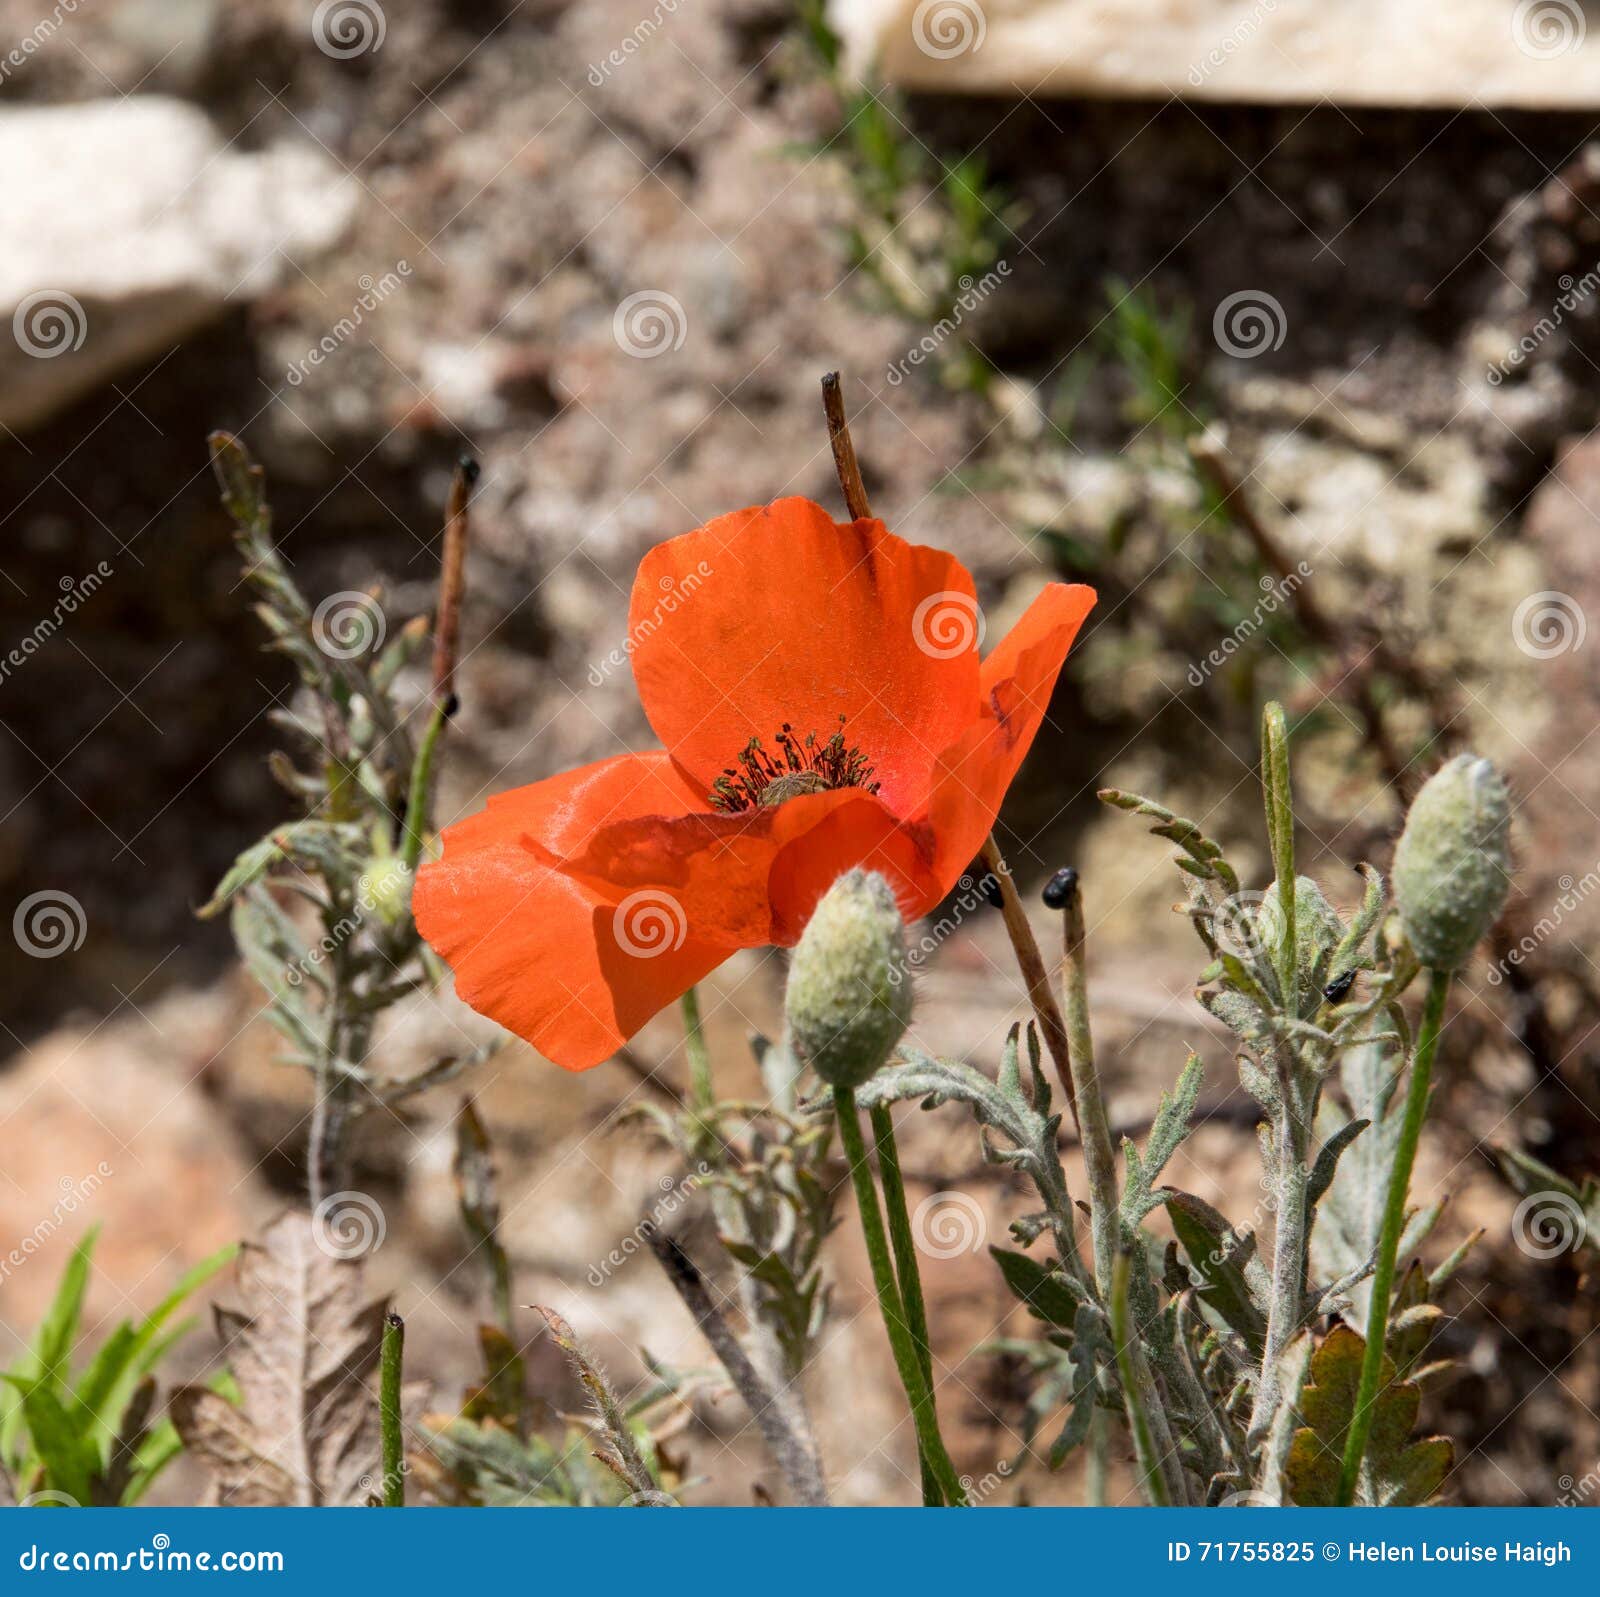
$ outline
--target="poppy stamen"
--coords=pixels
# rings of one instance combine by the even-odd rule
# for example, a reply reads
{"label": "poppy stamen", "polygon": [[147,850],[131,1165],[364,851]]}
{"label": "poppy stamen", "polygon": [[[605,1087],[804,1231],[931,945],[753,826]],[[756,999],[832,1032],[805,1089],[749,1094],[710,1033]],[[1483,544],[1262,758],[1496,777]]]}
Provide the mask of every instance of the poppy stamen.
{"label": "poppy stamen", "polygon": [[802,739],[796,735],[790,723],[785,722],[773,739],[779,753],[769,753],[759,737],[752,737],[737,757],[737,764],[726,768],[712,786],[708,801],[715,810],[737,814],[760,806],[773,806],[802,794],[855,786],[875,795],[881,785],[873,780],[874,768],[860,749],[845,742],[845,716],[840,716],[838,729],[823,742],[814,731]]}

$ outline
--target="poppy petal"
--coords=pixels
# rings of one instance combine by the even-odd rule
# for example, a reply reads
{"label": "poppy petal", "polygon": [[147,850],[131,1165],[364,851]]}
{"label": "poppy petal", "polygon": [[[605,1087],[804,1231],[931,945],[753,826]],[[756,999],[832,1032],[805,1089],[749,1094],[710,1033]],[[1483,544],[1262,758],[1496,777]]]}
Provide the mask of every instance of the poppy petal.
{"label": "poppy petal", "polygon": [[495,797],[484,810],[443,832],[444,857],[420,869],[412,901],[418,929],[455,971],[459,996],[569,1070],[587,1069],[608,1057],[653,1014],[719,965],[733,949],[692,936],[680,910],[668,898],[638,894],[618,902],[567,876],[550,857],[581,846],[601,822],[673,806],[680,814],[691,793],[665,754],[625,755]]}
{"label": "poppy petal", "polygon": [[876,519],[839,524],[809,500],[792,498],[736,512],[653,548],[642,562],[633,591],[629,632],[635,679],[646,714],[661,741],[706,792],[754,736],[775,754],[774,735],[787,723],[800,738],[832,736],[843,714],[845,742],[861,749],[890,808],[903,815],[923,810],[936,756],[970,721],[978,689],[978,612],[971,577],[952,555],[892,536]]}
{"label": "poppy petal", "polygon": [[938,877],[949,887],[981,847],[994,822],[1005,794],[1032,744],[1050,701],[1061,668],[1082,622],[1096,601],[1095,591],[1087,586],[1051,583],[1037,598],[982,665],[983,713],[939,758],[928,816],[938,843]]}
{"label": "poppy petal", "polygon": [[857,864],[883,870],[899,883],[908,900],[920,901],[932,866],[933,841],[910,833],[880,799],[860,789],[843,788],[796,797],[780,805],[734,814],[709,813],[624,820],[604,828],[562,867],[595,894],[617,903],[643,894],[668,901],[680,911],[691,934],[705,942],[729,947],[794,943],[818,897],[839,873]]}

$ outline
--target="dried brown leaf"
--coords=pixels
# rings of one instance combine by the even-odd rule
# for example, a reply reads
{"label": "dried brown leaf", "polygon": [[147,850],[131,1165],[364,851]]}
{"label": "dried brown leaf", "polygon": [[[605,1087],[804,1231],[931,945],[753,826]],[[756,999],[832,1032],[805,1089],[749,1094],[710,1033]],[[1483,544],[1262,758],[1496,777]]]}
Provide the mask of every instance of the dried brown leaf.
{"label": "dried brown leaf", "polygon": [[217,1310],[217,1322],[241,1397],[237,1408],[207,1388],[185,1387],[174,1393],[169,1410],[185,1445],[205,1461],[213,1473],[218,1499],[224,1505],[354,1506],[364,1503],[380,1470],[378,1407],[367,1381],[379,1357],[385,1300],[365,1301],[360,1261],[332,1256],[318,1245],[318,1232],[308,1214],[290,1211],[272,1223],[257,1243],[244,1246],[236,1269],[242,1308]]}

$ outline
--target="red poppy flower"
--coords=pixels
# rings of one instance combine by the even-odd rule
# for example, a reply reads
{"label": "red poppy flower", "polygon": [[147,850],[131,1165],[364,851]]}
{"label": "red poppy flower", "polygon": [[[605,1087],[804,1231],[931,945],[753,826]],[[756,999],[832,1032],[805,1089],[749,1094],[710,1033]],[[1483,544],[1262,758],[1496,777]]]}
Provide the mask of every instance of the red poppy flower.
{"label": "red poppy flower", "polygon": [[665,750],[622,755],[491,798],[486,809],[443,831],[443,859],[421,868],[413,901],[418,928],[455,971],[459,996],[570,1070],[599,1064],[660,1009],[742,947],[794,944],[820,896],[844,869],[865,865],[890,879],[907,919],[926,913],[947,893],[979,850],[1044,714],[1065,655],[1096,595],[1087,587],[1050,584],[980,665],[981,622],[970,575],[951,554],[902,541],[873,518],[838,525],[818,505],[795,497],[729,514],[651,550],[633,585],[628,646],[642,705]]}

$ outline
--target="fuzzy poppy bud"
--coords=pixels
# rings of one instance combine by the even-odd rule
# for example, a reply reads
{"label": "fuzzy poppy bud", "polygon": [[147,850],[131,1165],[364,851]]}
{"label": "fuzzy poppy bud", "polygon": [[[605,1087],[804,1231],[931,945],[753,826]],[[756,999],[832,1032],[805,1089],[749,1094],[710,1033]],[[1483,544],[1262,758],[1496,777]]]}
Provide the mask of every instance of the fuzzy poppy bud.
{"label": "fuzzy poppy bud", "polygon": [[359,911],[371,911],[386,926],[397,926],[409,910],[412,890],[412,873],[407,870],[402,860],[392,856],[374,861],[362,875],[357,886],[357,906]]}
{"label": "fuzzy poppy bud", "polygon": [[902,919],[888,882],[879,874],[854,869],[839,877],[821,900],[794,950],[786,993],[786,1016],[795,1052],[829,1086],[852,1088],[860,1085],[886,1062],[910,1022],[912,1003]]}
{"label": "fuzzy poppy bud", "polygon": [[1507,896],[1510,874],[1508,793],[1504,782],[1489,760],[1464,753],[1448,762],[1424,785],[1411,806],[1394,859],[1394,890],[1404,930],[1420,962],[1431,968],[1451,972],[1465,963],[1474,946],[1498,917]]}

